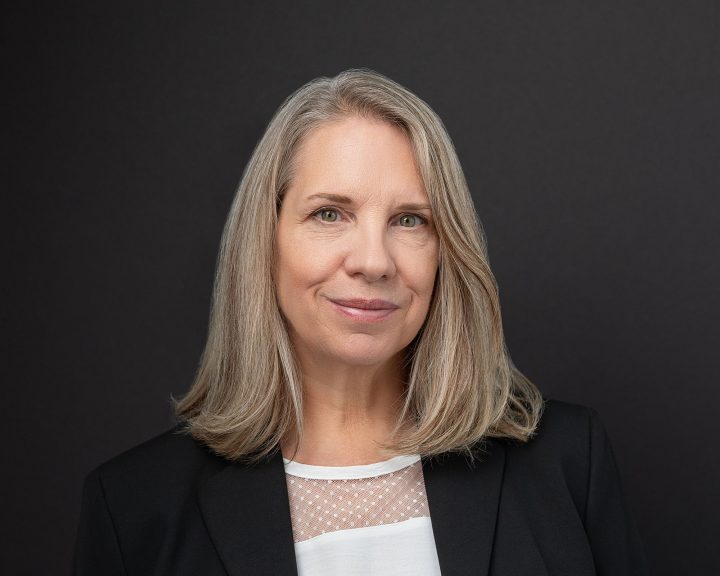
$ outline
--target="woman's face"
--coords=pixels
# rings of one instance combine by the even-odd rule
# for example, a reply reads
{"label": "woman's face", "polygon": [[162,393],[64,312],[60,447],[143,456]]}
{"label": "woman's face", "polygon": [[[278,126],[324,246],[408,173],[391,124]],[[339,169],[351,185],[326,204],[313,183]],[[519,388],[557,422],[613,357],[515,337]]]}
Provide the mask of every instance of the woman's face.
{"label": "woman's face", "polygon": [[309,134],[297,151],[295,176],[283,200],[277,229],[275,280],[280,308],[288,323],[291,339],[301,356],[356,365],[374,365],[385,362],[407,346],[417,334],[427,315],[438,265],[438,243],[427,196],[416,166],[410,142],[400,129],[377,120],[349,117],[321,125]]}

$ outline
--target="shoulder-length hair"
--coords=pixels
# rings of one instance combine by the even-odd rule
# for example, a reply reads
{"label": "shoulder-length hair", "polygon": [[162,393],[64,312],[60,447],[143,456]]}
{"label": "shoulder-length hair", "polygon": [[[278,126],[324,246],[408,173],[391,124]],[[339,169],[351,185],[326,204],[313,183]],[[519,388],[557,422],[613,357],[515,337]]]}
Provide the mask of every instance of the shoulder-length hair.
{"label": "shoulder-length hair", "polygon": [[[497,285],[489,265],[485,239],[455,149],[440,118],[424,101],[391,79],[369,69],[349,69],[332,78],[318,77],[292,93],[275,113],[244,170],[223,231],[214,284],[207,341],[190,391],[176,404],[176,413],[193,437],[228,459],[254,461],[273,454],[289,431],[302,437],[302,378],[277,301],[272,276],[275,237],[280,207],[293,175],[293,163],[299,146],[311,131],[326,122],[354,115],[382,120],[402,129],[411,143],[439,236],[439,266],[427,319],[405,353],[406,382],[404,400],[393,439],[382,446],[394,453],[432,455],[458,450],[472,457],[475,444],[487,437],[504,437],[526,442],[534,433],[544,405],[540,392],[513,364],[505,347]],[[400,427],[409,416],[415,427]]]}

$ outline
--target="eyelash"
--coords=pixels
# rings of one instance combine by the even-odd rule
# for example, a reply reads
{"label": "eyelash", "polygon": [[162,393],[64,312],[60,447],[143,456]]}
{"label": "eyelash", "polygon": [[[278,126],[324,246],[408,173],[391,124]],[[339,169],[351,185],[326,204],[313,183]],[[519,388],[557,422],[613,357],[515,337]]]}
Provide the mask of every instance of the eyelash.
{"label": "eyelash", "polygon": [[[316,210],[313,210],[310,214],[310,216],[318,217],[321,212],[328,211],[334,211],[341,215],[342,211],[337,208],[333,207],[323,207]],[[413,216],[417,218],[421,221],[421,224],[428,224],[428,220],[420,214],[409,212],[400,215],[400,217],[405,216]],[[335,222],[326,222],[318,220],[326,224],[331,224]],[[405,227],[411,229],[420,227],[418,226],[413,226],[411,227]]]}

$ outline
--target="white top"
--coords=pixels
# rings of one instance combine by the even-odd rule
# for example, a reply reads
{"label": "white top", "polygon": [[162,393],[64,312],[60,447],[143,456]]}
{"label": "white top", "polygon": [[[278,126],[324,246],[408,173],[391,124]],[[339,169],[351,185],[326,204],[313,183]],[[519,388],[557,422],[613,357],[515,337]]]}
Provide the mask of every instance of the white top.
{"label": "white top", "polygon": [[313,466],[284,459],[298,572],[299,576],[411,575],[416,576],[438,576],[440,571],[426,496],[420,455],[394,457],[382,462],[356,466]]}

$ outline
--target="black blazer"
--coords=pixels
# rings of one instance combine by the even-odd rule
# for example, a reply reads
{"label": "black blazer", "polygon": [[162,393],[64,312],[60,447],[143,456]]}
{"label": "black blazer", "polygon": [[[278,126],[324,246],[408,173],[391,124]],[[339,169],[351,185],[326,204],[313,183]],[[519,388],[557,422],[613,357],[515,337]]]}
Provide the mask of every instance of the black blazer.
{"label": "black blazer", "polygon": [[[608,437],[594,409],[549,400],[536,437],[527,444],[490,439],[484,459],[471,467],[463,456],[452,454],[422,461],[427,495],[441,571],[444,576],[471,574],[499,576],[600,575],[604,576],[647,575],[641,544],[624,502],[619,477]],[[296,567],[283,460],[279,451],[265,463],[253,466],[230,463],[176,430],[163,434],[101,465],[86,477],[75,557],[75,576],[191,575],[196,576],[295,575]]]}

